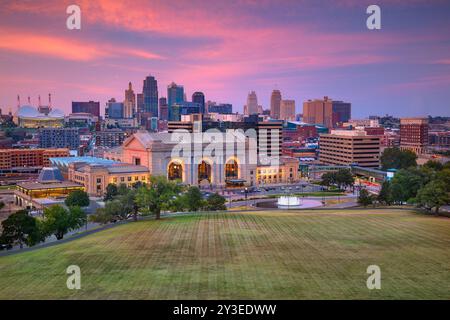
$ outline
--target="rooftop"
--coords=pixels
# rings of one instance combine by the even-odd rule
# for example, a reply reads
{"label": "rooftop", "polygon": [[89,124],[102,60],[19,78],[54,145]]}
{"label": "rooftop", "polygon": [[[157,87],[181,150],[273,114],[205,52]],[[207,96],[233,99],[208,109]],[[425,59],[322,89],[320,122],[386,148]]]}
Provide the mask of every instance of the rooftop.
{"label": "rooftop", "polygon": [[55,157],[49,158],[49,161],[54,165],[60,166],[67,167],[72,163],[77,162],[83,162],[89,164],[99,164],[104,165],[115,164],[119,163],[119,162],[102,158],[95,157],[89,156],[80,156],[78,157]]}
{"label": "rooftop", "polygon": [[69,188],[76,187],[82,187],[82,186],[76,183],[68,181],[63,181],[61,182],[46,183],[36,182],[28,182],[18,183],[17,186],[28,190],[34,190],[53,189]]}

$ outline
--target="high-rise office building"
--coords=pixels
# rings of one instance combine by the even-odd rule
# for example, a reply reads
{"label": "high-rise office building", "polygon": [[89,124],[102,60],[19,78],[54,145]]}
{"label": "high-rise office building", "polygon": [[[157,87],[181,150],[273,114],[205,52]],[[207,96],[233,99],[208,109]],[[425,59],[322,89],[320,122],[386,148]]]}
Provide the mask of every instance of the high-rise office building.
{"label": "high-rise office building", "polygon": [[159,100],[159,119],[162,120],[168,120],[169,118],[169,112],[168,107],[167,100],[165,97],[161,97]]}
{"label": "high-rise office building", "polygon": [[143,83],[143,96],[144,108],[143,112],[147,112],[156,117],[158,116],[158,93],[157,80],[152,76],[147,76]]}
{"label": "high-rise office building", "polygon": [[271,96],[270,110],[270,114],[271,118],[276,119],[280,119],[280,107],[282,98],[281,96],[281,92],[278,90],[273,90]]}
{"label": "high-rise office building", "polygon": [[340,165],[350,165],[355,164],[362,167],[378,168],[380,164],[380,141],[381,137],[374,135],[368,135],[366,131],[362,130],[333,130],[328,134],[321,134],[319,141],[319,156],[320,162],[327,164]]}
{"label": "high-rise office building", "polygon": [[205,109],[205,97],[203,93],[201,92],[194,92],[192,96],[192,102],[196,103],[199,105],[200,113],[204,114],[206,110]]}
{"label": "high-rise office building", "polygon": [[144,107],[144,98],[142,92],[140,95],[139,92],[136,96],[137,114],[145,112]]}
{"label": "high-rise office building", "polygon": [[280,120],[289,121],[294,121],[295,119],[295,101],[293,100],[281,100],[280,107],[280,113],[279,118]]}
{"label": "high-rise office building", "polygon": [[106,104],[105,111],[105,118],[112,119],[120,119],[124,118],[124,103],[120,102],[116,102],[115,98],[111,98]]}
{"label": "high-rise office building", "polygon": [[183,104],[184,100],[184,87],[178,85],[173,82],[167,87],[167,99],[169,114],[169,119],[179,118],[178,117],[177,115],[172,116],[173,110],[173,106],[175,105],[179,105]]}
{"label": "high-rise office building", "polygon": [[258,114],[258,104],[257,97],[255,91],[252,91],[248,94],[246,108],[243,108],[247,111],[246,112],[247,115]]}
{"label": "high-rise office building", "polygon": [[136,97],[134,91],[133,91],[131,82],[129,82],[129,86],[127,90],[125,90],[124,111],[123,117],[126,118],[132,118],[135,116],[136,110]]}
{"label": "high-rise office building", "polygon": [[418,154],[424,153],[428,144],[428,118],[400,118],[400,148],[403,150],[410,150]]}
{"label": "high-rise office building", "polygon": [[100,102],[89,101],[87,102],[81,102],[73,101],[72,104],[72,113],[89,113],[95,116],[100,117]]}
{"label": "high-rise office building", "polygon": [[325,126],[329,128],[333,128],[341,123],[348,122],[351,117],[351,103],[340,101],[335,101],[325,96],[324,99],[318,99],[305,101],[303,105],[303,121],[307,123],[314,124],[320,124]]}

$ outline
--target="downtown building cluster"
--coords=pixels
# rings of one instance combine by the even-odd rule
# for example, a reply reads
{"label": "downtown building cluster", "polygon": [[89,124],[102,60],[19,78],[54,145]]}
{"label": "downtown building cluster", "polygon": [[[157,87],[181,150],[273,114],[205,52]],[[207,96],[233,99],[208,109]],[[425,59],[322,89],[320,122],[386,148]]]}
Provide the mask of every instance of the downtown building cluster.
{"label": "downtown building cluster", "polygon": [[[231,104],[207,100],[203,92],[197,90],[188,101],[183,86],[173,82],[167,85],[167,96],[159,96],[157,79],[150,75],[143,80],[141,92],[135,93],[131,81],[120,99],[111,98],[105,103],[102,117],[100,101],[73,101],[70,114],[66,115],[60,110],[52,107],[50,94],[48,105],[32,106],[29,98],[27,105],[21,105],[19,97],[16,111],[1,115],[2,123],[14,123],[15,127],[8,136],[0,133],[0,174],[4,183],[19,183],[15,204],[38,209],[55,203],[55,198],[66,195],[68,188],[80,187],[92,196],[102,196],[108,184],[124,184],[130,186],[137,182],[148,182],[151,175],[161,175],[188,185],[196,185],[206,189],[252,187],[293,183],[302,178],[315,179],[325,172],[342,167],[353,167],[363,173],[371,174],[380,168],[380,157],[384,148],[397,147],[410,150],[426,158],[433,152],[432,140],[441,149],[448,148],[448,121],[440,124],[440,130],[426,118],[396,118],[371,116],[367,119],[352,119],[352,103],[326,97],[304,101],[302,113],[297,113],[295,100],[283,98],[281,90],[273,90],[270,96],[270,104],[267,109],[260,104],[255,91],[249,92],[242,114],[234,111]],[[172,152],[177,144],[170,140],[171,134],[181,131],[193,136],[208,136],[212,130],[224,136],[229,132],[254,132],[254,136],[247,136],[240,142],[233,141],[234,148],[243,147],[246,158],[236,152],[219,156],[214,160],[207,156],[194,156],[177,157]],[[52,185],[35,178],[46,166],[60,171],[61,181],[52,181]],[[207,141],[192,141],[188,146],[204,151],[210,148]],[[256,154],[256,161],[248,163],[248,154]],[[35,182],[20,183],[24,178]],[[384,177],[381,171],[377,175]]]}

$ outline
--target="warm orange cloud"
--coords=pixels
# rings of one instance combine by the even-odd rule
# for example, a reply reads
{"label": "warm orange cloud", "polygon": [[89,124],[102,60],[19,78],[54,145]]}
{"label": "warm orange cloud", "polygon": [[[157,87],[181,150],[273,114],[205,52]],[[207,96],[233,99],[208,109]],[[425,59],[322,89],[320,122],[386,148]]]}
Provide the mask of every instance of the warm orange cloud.
{"label": "warm orange cloud", "polygon": [[0,32],[0,50],[4,50],[22,53],[54,57],[66,60],[83,61],[88,61],[95,60],[100,58],[124,55],[132,56],[145,59],[164,59],[161,55],[150,52],[144,50],[126,47],[114,47],[108,44],[100,43],[94,43],[86,41],[78,41],[68,38],[36,34],[36,33],[3,29]]}
{"label": "warm orange cloud", "polygon": [[0,49],[5,50],[30,54],[35,54],[60,58],[69,60],[86,61],[95,59],[105,55],[105,53],[94,47],[91,47],[62,38],[58,38],[54,37],[24,32],[8,30],[0,30]]}

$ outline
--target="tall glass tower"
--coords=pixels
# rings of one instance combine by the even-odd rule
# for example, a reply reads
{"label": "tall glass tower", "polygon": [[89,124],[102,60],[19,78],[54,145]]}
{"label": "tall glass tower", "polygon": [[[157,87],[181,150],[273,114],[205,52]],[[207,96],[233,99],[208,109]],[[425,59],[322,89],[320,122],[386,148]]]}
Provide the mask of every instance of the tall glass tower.
{"label": "tall glass tower", "polygon": [[150,112],[152,117],[158,117],[158,95],[157,80],[152,76],[147,76],[144,80],[143,84],[143,88],[144,112]]}
{"label": "tall glass tower", "polygon": [[169,119],[172,119],[171,114],[172,116],[172,109],[173,105],[179,105],[183,104],[184,100],[184,87],[182,86],[177,85],[173,82],[168,86],[167,91],[167,100],[169,115]]}
{"label": "tall glass tower", "polygon": [[201,92],[194,92],[192,96],[192,102],[196,103],[199,105],[200,113],[204,114],[205,112],[205,97],[203,93]]}

